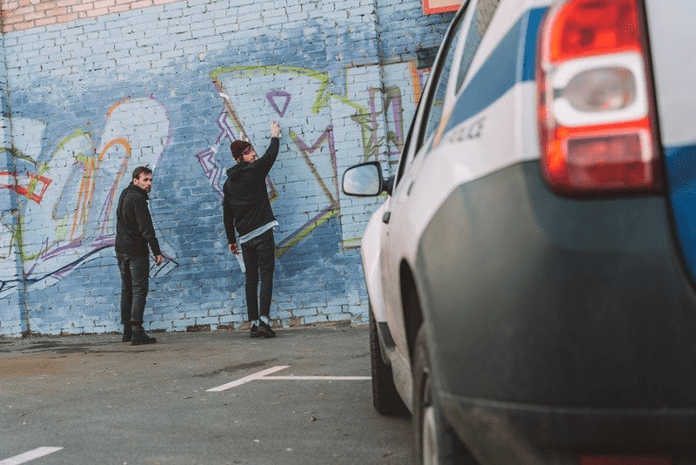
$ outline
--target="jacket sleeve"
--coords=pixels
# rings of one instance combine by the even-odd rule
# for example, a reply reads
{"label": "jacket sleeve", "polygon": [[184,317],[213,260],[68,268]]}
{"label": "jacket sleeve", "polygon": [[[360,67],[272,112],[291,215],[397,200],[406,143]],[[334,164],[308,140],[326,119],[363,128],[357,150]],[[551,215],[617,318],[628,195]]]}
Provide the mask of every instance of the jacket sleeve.
{"label": "jacket sleeve", "polygon": [[270,144],[268,148],[262,157],[258,161],[258,162],[262,168],[263,175],[264,177],[268,175],[268,173],[276,160],[279,150],[279,138],[273,137]]}
{"label": "jacket sleeve", "polygon": [[225,198],[223,198],[223,219],[228,242],[228,244],[235,244],[236,240],[234,226],[234,214],[232,210],[229,206]]}
{"label": "jacket sleeve", "polygon": [[153,255],[157,256],[161,254],[159,243],[156,237],[153,224],[146,200],[144,198],[140,199],[137,199],[134,203],[135,216],[138,226],[140,232],[149,245]]}

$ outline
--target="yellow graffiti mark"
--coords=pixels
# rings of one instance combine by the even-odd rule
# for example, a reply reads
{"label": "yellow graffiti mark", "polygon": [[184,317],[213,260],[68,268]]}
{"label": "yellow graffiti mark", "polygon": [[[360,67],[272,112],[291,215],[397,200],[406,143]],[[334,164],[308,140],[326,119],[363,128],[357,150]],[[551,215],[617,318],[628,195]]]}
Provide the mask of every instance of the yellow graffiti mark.
{"label": "yellow graffiti mark", "polygon": [[[223,97],[224,105],[230,121],[231,121],[237,130],[238,131],[240,140],[249,141],[249,138],[245,131],[238,115],[230,99]],[[214,78],[213,83],[216,89],[222,95],[227,95],[225,91],[224,87],[220,81]]]}
{"label": "yellow graffiti mark", "polygon": [[219,80],[218,78],[221,74],[234,73],[242,77],[247,77],[256,75],[293,74],[299,76],[303,76],[320,81],[320,89],[317,93],[311,111],[316,114],[324,107],[328,104],[333,94],[327,92],[329,78],[328,74],[315,71],[307,68],[284,66],[240,66],[238,67],[227,67],[218,69],[211,72],[210,75],[214,83]]}
{"label": "yellow graffiti mark", "polygon": [[310,234],[319,226],[321,225],[338,213],[338,209],[332,209],[327,211],[320,217],[303,227],[297,235],[293,237],[281,246],[277,247],[275,254],[276,258],[280,258],[288,250]]}
{"label": "yellow graffiti mark", "polygon": [[129,160],[132,154],[132,149],[129,141],[123,138],[118,138],[109,142],[102,151],[99,156],[99,161],[100,165],[106,152],[112,147],[117,144],[123,145],[127,155],[124,156],[118,173],[107,196],[105,211],[103,215],[104,220],[102,224],[102,231],[106,231],[108,228],[108,222],[110,218],[110,215],[118,184],[125,174]]}
{"label": "yellow graffiti mark", "polygon": [[[52,158],[57,153],[63,149],[64,149],[66,145],[74,139],[80,137],[87,135],[89,138],[89,134],[82,130],[83,129],[78,128],[70,135],[61,140],[58,144],[57,149],[53,153]],[[48,165],[46,162],[46,166]]]}
{"label": "yellow graffiti mark", "polygon": [[349,249],[360,248],[362,239],[360,236],[356,238],[345,239],[342,241],[342,245],[343,249]]}
{"label": "yellow graffiti mark", "polygon": [[[329,131],[324,132],[314,146],[310,147],[306,147],[302,141],[295,132],[291,131],[290,136],[310,169],[310,171],[315,178],[318,184],[329,201],[331,205],[336,205],[337,202],[330,190],[319,173],[314,162],[310,159],[310,154],[319,148],[320,144],[325,140],[328,142],[330,135]],[[333,152],[330,153],[332,160],[332,166],[335,166],[335,158]],[[332,174],[335,181],[337,178],[336,173]],[[335,186],[338,193],[338,185]]]}
{"label": "yellow graffiti mark", "polygon": [[[76,129],[72,134],[59,141],[56,149],[51,156],[51,160],[61,151],[65,149],[68,144],[75,139],[87,136],[87,138],[91,141],[90,136],[81,129]],[[56,228],[56,232],[59,239],[62,239],[66,236],[68,228],[68,222],[67,218],[61,220],[58,227]],[[75,161],[84,164],[88,163],[88,156],[81,152],[75,154],[73,157]],[[53,207],[51,214],[52,219],[56,221],[60,219],[57,212],[58,205],[56,203]],[[45,170],[48,171],[48,163],[45,163]],[[74,232],[74,224],[71,233]]]}
{"label": "yellow graffiti mark", "polygon": [[249,140],[234,107],[219,78],[222,74],[232,73],[240,77],[250,77],[260,75],[288,74],[305,77],[319,81],[320,85],[311,108],[312,113],[318,114],[333,98],[355,110],[353,120],[361,126],[363,142],[366,151],[364,155],[365,160],[377,155],[376,151],[369,149],[369,135],[375,130],[370,123],[370,112],[369,108],[353,101],[347,95],[348,90],[346,88],[346,95],[339,95],[328,91],[329,75],[311,69],[298,67],[268,65],[270,66],[237,66],[220,68],[210,72],[211,79],[224,101],[227,113],[243,140]]}
{"label": "yellow graffiti mark", "polygon": [[83,168],[82,179],[78,191],[79,193],[77,201],[77,206],[71,231],[71,239],[73,239],[76,231],[79,224],[86,224],[89,214],[93,192],[94,158],[88,157],[83,163]]}

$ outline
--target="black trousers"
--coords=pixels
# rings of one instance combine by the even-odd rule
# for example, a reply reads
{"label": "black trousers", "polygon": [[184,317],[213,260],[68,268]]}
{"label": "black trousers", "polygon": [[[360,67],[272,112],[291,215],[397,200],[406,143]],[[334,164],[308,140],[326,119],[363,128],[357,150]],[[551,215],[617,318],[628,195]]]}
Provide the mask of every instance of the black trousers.
{"label": "black trousers", "polygon": [[273,230],[272,229],[242,244],[242,256],[246,270],[245,277],[245,287],[248,316],[249,320],[258,320],[260,311],[261,316],[269,317],[273,285],[273,276],[275,265],[275,246]]}
{"label": "black trousers", "polygon": [[148,292],[149,278],[149,256],[134,256],[122,253],[116,252],[122,282],[121,293],[121,322],[125,325],[141,325],[143,321],[143,315]]}

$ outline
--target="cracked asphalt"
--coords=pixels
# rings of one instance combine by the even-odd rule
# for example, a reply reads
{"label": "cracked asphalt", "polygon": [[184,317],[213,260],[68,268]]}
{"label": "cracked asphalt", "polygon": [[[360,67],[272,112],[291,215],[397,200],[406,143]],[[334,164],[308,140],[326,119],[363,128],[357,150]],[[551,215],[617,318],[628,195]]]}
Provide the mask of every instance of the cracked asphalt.
{"label": "cracked asphalt", "polygon": [[[0,462],[45,447],[62,448],[30,460],[31,465],[56,464],[92,465],[97,464],[409,464],[412,446],[411,417],[383,417],[372,408],[368,327],[336,326],[279,329],[275,339],[250,339],[247,332],[156,333],[157,344],[136,347],[121,342],[118,334],[14,339],[0,338]],[[241,383],[217,393],[207,390],[237,382]],[[259,372],[277,367],[271,375],[257,377]]]}

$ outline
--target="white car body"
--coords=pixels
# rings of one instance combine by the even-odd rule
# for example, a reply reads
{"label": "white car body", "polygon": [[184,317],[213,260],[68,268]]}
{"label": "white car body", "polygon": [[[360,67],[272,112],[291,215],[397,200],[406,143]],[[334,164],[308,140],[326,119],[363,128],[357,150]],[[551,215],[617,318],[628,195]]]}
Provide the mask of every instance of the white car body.
{"label": "white car body", "polygon": [[[415,415],[417,463],[598,463],[603,454],[626,457],[626,463],[696,464],[696,383],[683,372],[696,363],[696,344],[690,343],[696,322],[696,86],[696,27],[696,3],[692,0],[465,0],[446,36],[421,100],[389,195],[369,221],[362,240],[363,265],[374,321],[373,363],[389,369],[401,402]],[[637,22],[639,40],[629,46],[617,39],[611,52],[592,50],[584,52],[584,16],[573,16],[576,6],[591,15],[594,8],[608,8],[595,20],[586,20],[595,38],[609,30],[597,25],[615,12]],[[571,181],[557,178],[556,154],[562,153]],[[622,179],[595,177],[597,167],[627,174]],[[617,75],[624,90],[603,102]],[[382,399],[376,409],[388,414],[399,409]],[[373,383],[376,397],[389,393]],[[432,105],[435,93],[444,97],[440,105]],[[446,74],[439,73],[444,63],[450,63]]]}

